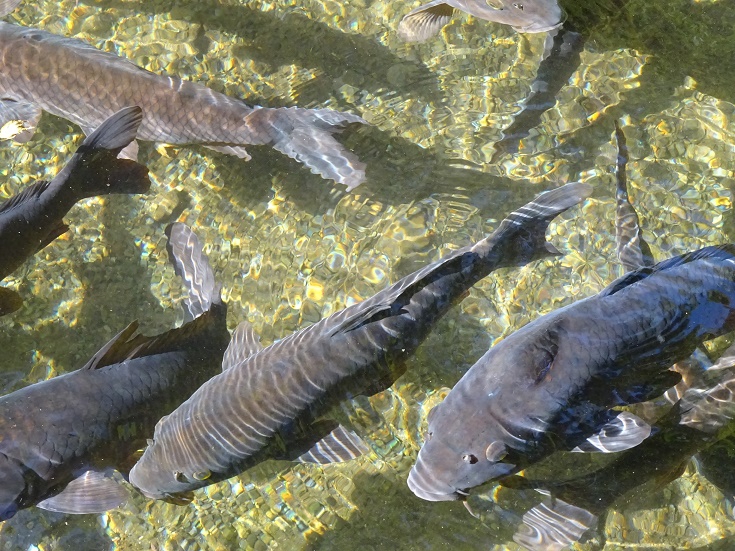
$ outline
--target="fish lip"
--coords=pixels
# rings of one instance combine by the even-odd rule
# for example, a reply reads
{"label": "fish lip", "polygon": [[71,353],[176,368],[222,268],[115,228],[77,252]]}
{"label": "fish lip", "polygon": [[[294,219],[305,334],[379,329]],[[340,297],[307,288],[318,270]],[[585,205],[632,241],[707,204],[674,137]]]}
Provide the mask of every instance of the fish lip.
{"label": "fish lip", "polygon": [[548,32],[559,28],[563,25],[564,21],[563,19],[555,23],[551,24],[544,22],[536,22],[529,25],[523,26],[515,26],[511,27],[517,32],[524,33],[535,33]]}
{"label": "fish lip", "polygon": [[[427,485],[421,482],[427,480],[417,472],[415,465],[410,472],[407,480],[407,484],[410,490],[418,497],[424,500],[436,502],[441,501],[464,501],[469,494],[467,491],[461,491],[457,489],[451,489],[451,491],[431,491],[427,489]],[[448,489],[451,487],[446,485]]]}

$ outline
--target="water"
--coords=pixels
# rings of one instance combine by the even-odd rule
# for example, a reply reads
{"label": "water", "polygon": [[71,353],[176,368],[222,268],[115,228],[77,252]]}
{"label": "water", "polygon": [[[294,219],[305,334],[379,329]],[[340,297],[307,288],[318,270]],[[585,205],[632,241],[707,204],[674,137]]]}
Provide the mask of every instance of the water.
{"label": "water", "polygon": [[[480,239],[508,213],[540,191],[577,179],[595,184],[594,197],[551,224],[552,241],[567,255],[485,279],[442,322],[410,362],[407,373],[387,392],[346,405],[345,411],[373,449],[370,454],[351,463],[321,467],[272,462],[200,492],[191,506],[179,507],[134,497],[127,506],[100,516],[73,517],[31,509],[0,525],[0,549],[329,549],[507,549],[515,526],[492,515],[486,497],[476,499],[483,521],[474,520],[459,503],[426,503],[412,496],[404,481],[421,443],[427,413],[492,342],[539,315],[594,293],[622,273],[614,258],[614,118],[622,118],[630,150],[629,187],[656,259],[732,239],[735,73],[731,32],[735,10],[727,1],[563,2],[570,21],[587,37],[580,64],[518,153],[489,164],[495,144],[524,102],[543,54],[544,35],[519,35],[509,28],[457,14],[441,35],[421,45],[401,43],[394,32],[401,17],[419,3],[307,0],[266,2],[69,0],[24,3],[9,20],[82,39],[153,71],[173,73],[258,105],[328,107],[360,114],[373,126],[346,132],[341,140],[368,164],[368,181],[349,195],[269,148],[252,146],[250,163],[199,148],[142,144],[139,160],[150,168],[154,183],[150,196],[91,199],[74,208],[66,218],[72,228],[3,283],[24,295],[24,309],[0,321],[3,393],[79,367],[116,332],[136,318],[147,335],[167,330],[183,320],[183,290],[166,260],[164,226],[177,218],[191,225],[205,244],[230,305],[229,327],[247,318],[267,344],[370,295],[442,254]],[[726,547],[735,533],[730,503],[690,465],[679,480],[617,507],[605,520],[606,549]],[[45,114],[34,140],[24,145],[0,143],[2,199],[35,180],[55,174],[82,140],[77,127]],[[509,513],[521,515],[530,498],[504,490],[494,496]]]}

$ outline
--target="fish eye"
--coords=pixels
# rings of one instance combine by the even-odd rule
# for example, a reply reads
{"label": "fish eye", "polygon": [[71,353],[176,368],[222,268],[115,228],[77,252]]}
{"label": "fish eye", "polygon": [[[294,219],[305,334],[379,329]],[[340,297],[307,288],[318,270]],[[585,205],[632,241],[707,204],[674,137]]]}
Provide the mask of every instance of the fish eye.
{"label": "fish eye", "polygon": [[524,8],[523,4],[519,3],[514,3],[513,6],[518,9],[522,11],[524,10]]}
{"label": "fish eye", "polygon": [[472,454],[465,454],[462,456],[462,460],[467,463],[471,464],[475,464],[479,461],[478,460],[476,456]]}
{"label": "fish eye", "polygon": [[202,471],[194,472],[193,475],[192,475],[194,479],[201,481],[208,479],[211,475],[211,473],[209,470],[206,470]]}

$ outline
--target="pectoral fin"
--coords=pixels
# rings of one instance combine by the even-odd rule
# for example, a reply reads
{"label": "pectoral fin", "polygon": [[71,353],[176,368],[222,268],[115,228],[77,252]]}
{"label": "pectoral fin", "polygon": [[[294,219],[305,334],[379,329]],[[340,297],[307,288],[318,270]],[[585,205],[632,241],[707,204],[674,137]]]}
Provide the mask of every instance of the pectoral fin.
{"label": "pectoral fin", "polygon": [[229,345],[224,354],[222,366],[223,371],[241,363],[247,358],[264,348],[263,347],[258,336],[247,321],[243,321],[238,325],[233,334]]}
{"label": "pectoral fin", "polygon": [[[34,104],[10,99],[2,99],[0,102],[0,138],[7,139],[11,139],[16,142],[21,143],[27,142],[32,138],[41,115],[41,109]],[[0,10],[2,10],[7,1],[0,0]]]}
{"label": "pectoral fin", "polygon": [[443,0],[434,0],[415,9],[406,15],[399,24],[397,34],[403,40],[409,42],[422,42],[436,35],[441,29],[441,28],[449,23],[453,14],[454,8]]}
{"label": "pectoral fin", "polygon": [[651,427],[640,418],[629,412],[624,411],[601,427],[600,430],[571,451],[576,452],[590,452],[613,453],[629,449],[638,445],[650,435]]}
{"label": "pectoral fin", "polygon": [[0,317],[14,312],[20,308],[23,302],[21,296],[16,292],[10,289],[4,287],[0,287]]}
{"label": "pectoral fin", "polygon": [[73,514],[80,514],[101,513],[119,506],[128,499],[128,492],[116,481],[112,477],[101,472],[89,470],[81,476],[71,481],[62,492],[37,504],[39,508],[51,511]]}
{"label": "pectoral fin", "polygon": [[523,515],[523,523],[512,538],[515,542],[531,551],[559,551],[580,540],[584,534],[598,523],[598,517],[584,509],[570,504],[558,499],[547,499],[542,503],[532,508]]}
{"label": "pectoral fin", "polygon": [[0,17],[3,17],[12,13],[22,0],[0,0]]}
{"label": "pectoral fin", "polygon": [[336,463],[348,461],[356,458],[368,452],[369,448],[356,433],[341,426],[339,426],[319,441],[306,452],[297,458],[298,462],[323,464]]}

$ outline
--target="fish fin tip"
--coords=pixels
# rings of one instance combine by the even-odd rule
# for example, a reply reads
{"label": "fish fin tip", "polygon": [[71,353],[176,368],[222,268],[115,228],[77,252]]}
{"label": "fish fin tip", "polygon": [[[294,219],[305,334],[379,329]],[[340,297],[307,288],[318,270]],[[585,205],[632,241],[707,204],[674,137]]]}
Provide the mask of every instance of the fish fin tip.
{"label": "fish fin tip", "polygon": [[138,328],[138,322],[136,319],[112,338],[81,368],[84,370],[94,370],[120,361],[129,355],[128,348],[132,340],[131,338]]}
{"label": "fish fin tip", "polygon": [[11,289],[3,287],[0,287],[0,316],[8,315],[18,310],[23,305],[23,301],[19,293]]}
{"label": "fish fin tip", "polygon": [[223,357],[222,370],[224,371],[238,365],[251,356],[263,349],[259,336],[247,321],[242,321],[238,325],[233,333],[230,343],[227,348]]}
{"label": "fish fin tip", "polygon": [[71,481],[59,494],[38,503],[37,507],[51,511],[72,514],[88,514],[101,513],[118,507],[127,501],[129,494],[115,479],[105,473],[89,470],[79,477]]}
{"label": "fish fin tip", "polygon": [[630,449],[638,445],[644,440],[650,436],[652,427],[637,416],[627,411],[623,411],[602,426],[597,433],[591,436],[571,451],[587,453],[615,453]]}
{"label": "fish fin tip", "polygon": [[124,159],[132,161],[137,162],[139,150],[139,145],[137,140],[132,140],[130,143],[121,149],[118,155],[118,159]]}
{"label": "fish fin tip", "polygon": [[359,436],[353,431],[339,425],[326,436],[317,442],[306,452],[298,457],[296,461],[304,463],[326,464],[346,462],[366,454],[370,449]]}
{"label": "fish fin tip", "polygon": [[237,146],[225,145],[221,146],[215,145],[204,145],[204,147],[217,152],[229,155],[233,155],[237,157],[246,161],[252,160],[251,157],[247,151],[244,146]]}
{"label": "fish fin tip", "polygon": [[221,288],[216,281],[212,267],[197,235],[189,226],[181,222],[174,222],[166,227],[165,231],[167,238],[167,249],[170,261],[174,268],[175,273],[182,279],[188,291],[188,296],[185,302],[190,318],[195,319],[211,309],[212,305],[221,303],[220,292]]}
{"label": "fish fin tip", "polygon": [[423,42],[437,35],[445,25],[449,23],[454,12],[454,8],[442,0],[438,1],[436,1],[420,6],[413,10],[403,17],[398,26],[397,34],[400,39],[406,42]]}
{"label": "fish fin tip", "polygon": [[598,517],[586,509],[572,505],[560,499],[547,499],[523,514],[523,522],[513,537],[514,541],[530,551],[561,551],[571,544],[579,541],[587,531],[595,527],[598,522]]}

